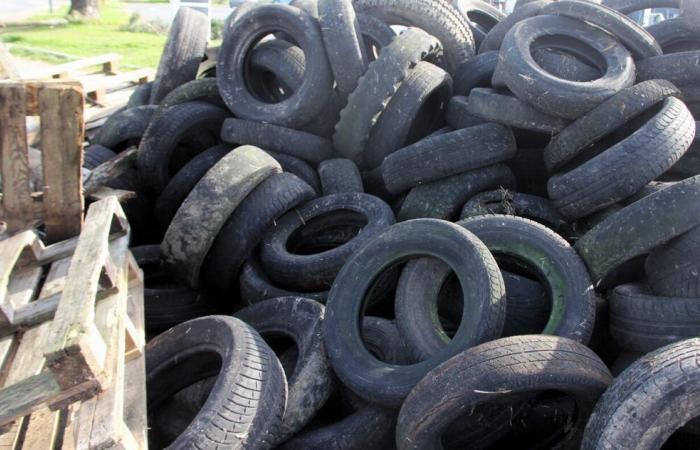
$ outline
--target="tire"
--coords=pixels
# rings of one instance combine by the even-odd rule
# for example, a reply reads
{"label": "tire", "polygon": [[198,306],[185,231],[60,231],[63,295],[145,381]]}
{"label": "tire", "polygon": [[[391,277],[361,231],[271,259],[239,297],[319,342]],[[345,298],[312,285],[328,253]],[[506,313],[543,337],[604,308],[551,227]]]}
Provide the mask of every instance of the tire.
{"label": "tire", "polygon": [[321,28],[323,40],[330,65],[336,81],[336,88],[343,100],[353,92],[359,80],[367,69],[368,61],[360,28],[351,0],[318,0],[319,22]]}
{"label": "tire", "polygon": [[[336,150],[346,157],[357,162],[361,161],[364,150],[377,116],[383,112],[388,102],[395,93],[401,82],[407,77],[410,68],[420,61],[436,62],[441,54],[440,41],[417,28],[409,28],[393,40],[391,44],[383,48],[378,58],[369,65],[365,74],[361,77],[355,90],[349,95],[347,105],[340,111],[340,120],[336,125],[333,140]],[[359,2],[355,2],[356,9]]]}
{"label": "tire", "polygon": [[[322,109],[332,89],[333,78],[324,47],[318,23],[308,14],[291,6],[275,4],[259,5],[245,13],[236,21],[236,33],[230,34],[223,44],[221,51],[221,58],[217,64],[219,90],[224,101],[236,117],[290,127],[300,126],[311,121]],[[295,40],[303,50],[306,63],[306,69],[302,85],[289,98],[277,103],[267,103],[255,97],[248,88],[247,69],[247,59],[254,45],[271,30],[284,32]]]}
{"label": "tire", "polygon": [[624,89],[589,112],[574,122],[553,138],[545,149],[544,156],[547,169],[551,172],[570,162],[583,151],[604,137],[615,131],[669,97],[674,96],[680,96],[679,90],[670,83],[663,80],[653,80],[640,83],[632,87]]}
{"label": "tire", "polygon": [[268,154],[278,161],[284,171],[294,174],[310,186],[311,186],[316,193],[321,193],[321,185],[317,171],[307,162],[299,158],[282,153],[277,152],[267,151]]}
{"label": "tire", "polygon": [[653,25],[648,26],[646,29],[656,40],[661,47],[664,54],[668,54],[689,51],[700,50],[700,31],[694,31],[688,28],[681,18],[674,18],[659,22]]}
{"label": "tire", "polygon": [[697,360],[700,354],[700,339],[694,338],[669,345],[644,356],[635,362],[620,375],[604,394],[594,409],[586,428],[582,444],[581,450],[632,448],[643,450],[661,448],[665,441],[677,430],[700,414],[700,403],[698,399],[698,387],[699,374]]}
{"label": "tire", "polygon": [[155,204],[154,215],[160,224],[166,227],[171,222],[177,211],[190,192],[203,176],[222,158],[232,150],[231,145],[221,144],[206,150],[193,158],[181,169],[172,178],[160,194]]}
{"label": "tire", "polygon": [[364,344],[369,351],[381,361],[392,364],[402,365],[410,364],[414,362],[409,349],[393,321],[379,317],[365,316],[362,322],[362,336]]}
{"label": "tire", "polygon": [[631,52],[635,60],[639,61],[663,54],[661,47],[645,29],[623,14],[611,8],[587,1],[577,0],[564,0],[548,4],[539,13],[543,15],[550,14],[585,21],[601,28],[615,37]]}
{"label": "tire", "polygon": [[517,336],[486,343],[470,349],[454,357],[432,370],[412,391],[402,406],[399,415],[396,436],[398,449],[426,449],[439,448],[440,436],[450,423],[467,412],[491,404],[495,398],[494,393],[498,393],[498,403],[514,402],[526,396],[552,389],[568,394],[577,404],[576,422],[558,444],[565,448],[575,448],[581,438],[581,432],[590,413],[598,399],[613,379],[605,365],[594,352],[581,344],[561,337],[545,336]]}
{"label": "tire", "polygon": [[354,162],[348,159],[329,159],[319,164],[318,171],[322,188],[322,192],[324,196],[340,193],[353,193],[351,192],[363,193],[364,189],[360,172]]}
{"label": "tire", "polygon": [[507,166],[500,164],[496,164],[479,169],[469,171],[440,180],[414,187],[408,193],[401,206],[397,215],[397,221],[401,222],[412,219],[423,218],[433,218],[451,221],[456,220],[460,209],[469,198],[482,191],[501,188],[513,189],[516,184],[514,176]]}
{"label": "tire", "polygon": [[176,279],[193,288],[198,288],[200,281],[200,269],[208,252],[216,237],[230,215],[253,189],[269,176],[281,172],[281,168],[275,160],[260,149],[250,146],[242,146],[229,153],[217,162],[195,186],[180,207],[167,230],[161,245],[164,268]]}
{"label": "tire", "polygon": [[[494,260],[484,245],[469,232],[448,222],[431,219],[419,219],[394,225],[362,247],[343,267],[332,287],[327,304],[324,334],[330,359],[335,372],[344,384],[359,396],[372,403],[394,407],[399,406],[412,388],[435,366],[466,349],[481,337],[496,336],[501,333],[505,311],[503,283]],[[362,338],[357,324],[362,313],[366,293],[378,275],[395,263],[416,255],[438,257],[454,269],[465,290],[478,301],[474,304],[465,301],[464,319],[451,343],[429,359],[407,366],[389,365],[378,360],[362,345]]]}
{"label": "tire", "polygon": [[700,332],[700,298],[691,298],[656,296],[650,294],[648,288],[641,284],[626,284],[615,287],[610,299],[610,332],[617,346],[626,351],[639,354],[645,354],[672,343],[698,336]]}
{"label": "tire", "polygon": [[255,145],[265,150],[287,154],[304,160],[315,165],[327,159],[333,158],[335,154],[332,143],[326,139],[304,132],[271,124],[231,118],[224,121],[221,136],[224,141],[241,145]]}
{"label": "tire", "polygon": [[438,39],[444,49],[445,55],[445,69],[448,73],[452,74],[458,65],[472,57],[475,52],[475,47],[472,33],[468,22],[447,0],[354,0],[355,10],[359,13],[366,13],[377,17],[389,25],[400,25],[419,28]]}
{"label": "tire", "polygon": [[595,309],[595,302],[590,278],[583,262],[570,245],[560,236],[541,224],[520,217],[491,215],[470,218],[456,223],[476,235],[496,258],[501,257],[501,265],[511,261],[518,267],[524,267],[546,286],[546,290],[550,293],[551,307],[551,315],[542,333],[565,337],[585,344],[589,342],[593,329]]}
{"label": "tire", "polygon": [[678,85],[687,84],[694,84],[700,82],[700,50],[692,51],[668,54],[647,59],[638,63],[637,68],[637,79],[641,81],[653,79],[663,79]]}
{"label": "tire", "polygon": [[209,29],[209,23],[206,15],[190,8],[179,9],[171,26],[151,90],[149,103],[158,104],[170,92],[177,87],[196,78],[199,65],[205,54]]}
{"label": "tire", "polygon": [[239,278],[240,296],[244,303],[251,305],[258,303],[267,299],[271,299],[279,297],[287,297],[291,296],[309,298],[325,305],[328,295],[328,291],[324,291],[311,293],[304,293],[294,292],[275,286],[264,271],[257,256],[253,256],[246,261],[241,270]]}
{"label": "tire", "polygon": [[[566,17],[548,16],[537,16],[525,20],[515,25],[508,33],[504,39],[499,61],[505,83],[516,96],[550,115],[575,120],[624,88],[633,84],[635,77],[635,66],[627,50],[615,39],[598,28],[580,21]],[[531,46],[536,40],[555,35],[567,37],[577,42],[581,42],[595,50],[606,65],[599,67],[605,74],[600,78],[591,82],[581,83],[553,77],[532,61]]]}
{"label": "tire", "polygon": [[274,227],[276,221],[287,212],[313,199],[316,195],[313,189],[293,174],[287,173],[279,173],[271,176],[260,183],[240,204],[228,218],[215,238],[202,266],[202,276],[208,288],[223,294],[234,292],[240,269],[246,259],[250,257],[253,251],[262,240],[267,230]]}
{"label": "tire", "polygon": [[387,155],[405,146],[413,143],[425,137],[443,125],[444,108],[452,95],[452,80],[446,72],[433,64],[420,61],[412,68],[391,99],[371,130],[370,136],[364,151],[364,164],[369,170],[378,167]]}
{"label": "tire", "polygon": [[393,29],[376,17],[366,14],[356,14],[365,47],[365,54],[368,58],[368,62],[374,61],[379,54],[382,48],[388,45],[392,42],[396,35]]}
{"label": "tire", "polygon": [[481,54],[492,51],[499,51],[505,37],[514,25],[528,18],[533,17],[538,15],[543,7],[555,0],[537,0],[528,3],[530,4],[517,7],[512,13],[508,15],[490,30],[484,38],[478,50],[479,54]]}
{"label": "tire", "polygon": [[[589,231],[574,246],[588,266],[592,278],[596,283],[612,270],[637,256],[646,254],[662,244],[682,234],[700,224],[700,175],[674,184],[656,193],[643,198],[605,219]],[[633,233],[622,232],[633,228]]]}
{"label": "tire", "polygon": [[[563,50],[559,50],[555,48],[541,47],[543,48],[535,48],[532,53],[533,58],[537,64],[541,66],[546,71],[556,77],[571,81],[586,82],[600,78],[604,74],[601,70],[594,66],[588,64],[575,56],[570,54]],[[500,84],[505,86],[503,83],[495,81],[501,76],[499,72],[498,76],[494,75],[494,85]]]}
{"label": "tire", "polygon": [[99,130],[95,143],[114,150],[120,151],[128,147],[131,142],[137,144],[145,132],[157,108],[156,106],[150,105],[146,105],[124,110],[109,117]]}
{"label": "tire", "polygon": [[549,177],[543,158],[543,150],[537,147],[531,148],[521,148],[513,158],[505,163],[514,174],[519,192],[535,195],[547,198],[546,182]]}
{"label": "tire", "polygon": [[698,299],[700,295],[700,269],[697,259],[700,249],[700,228],[696,227],[679,236],[651,252],[645,263],[645,271],[650,288],[653,293],[660,296],[679,297]]}
{"label": "tire", "polygon": [[[349,257],[367,242],[394,223],[394,216],[389,206],[377,197],[359,193],[343,193],[319,198],[280,218],[275,227],[269,230],[261,245],[261,261],[266,272],[274,282],[286,288],[308,291],[319,291],[329,289],[338,273]],[[346,242],[329,250],[307,254],[295,254],[291,240],[299,236],[299,230],[309,227],[311,221],[333,212],[352,212],[363,217],[361,221],[366,223],[361,232]]]}
{"label": "tire", "polygon": [[698,3],[691,0],[680,0],[680,17],[683,22],[689,30],[696,32],[700,32],[700,26],[697,21],[700,16],[700,6]]}
{"label": "tire", "polygon": [[602,4],[608,7],[616,10],[624,14],[628,15],[634,12],[652,8],[679,8],[680,4],[680,0],[602,0]]}
{"label": "tire", "polygon": [[451,0],[453,5],[466,19],[469,23],[471,28],[475,43],[475,48],[478,48],[488,32],[506,16],[499,10],[487,3],[479,0]]}
{"label": "tire", "polygon": [[83,168],[91,170],[108,161],[116,156],[116,153],[109,148],[103,146],[98,144],[93,144],[84,148],[83,153]]}
{"label": "tire", "polygon": [[556,208],[566,217],[570,219],[580,218],[602,209],[634,194],[673,166],[689,148],[695,136],[695,121],[683,102],[675,98],[667,98],[659,112],[627,138],[607,149],[603,152],[570,171],[554,175],[548,182],[548,192]]}
{"label": "tire", "polygon": [[437,180],[470,170],[488,166],[512,158],[516,152],[515,139],[510,129],[497,124],[485,124],[427,138],[395,152],[385,158],[381,166],[382,176],[388,191],[397,194],[423,183]]}
{"label": "tire", "polygon": [[158,414],[153,417],[154,422],[149,429],[156,429],[162,442],[172,442],[183,432],[205,403],[212,388],[216,380],[216,375],[197,382],[175,394],[168,400],[162,404],[159,409]]}
{"label": "tire", "polygon": [[209,449],[219,448],[223,445],[235,448],[270,448],[272,436],[281,423],[287,396],[287,387],[281,365],[272,350],[252,328],[235,318],[223,316],[210,316],[186,322],[169,330],[150,341],[146,348],[146,365],[147,399],[149,415],[155,414],[162,403],[180,390],[198,381],[218,373],[218,378],[205,404],[183,433],[172,443],[155,443],[149,439],[152,448],[161,448],[168,444],[169,448],[180,449],[194,448]]}
{"label": "tire", "polygon": [[322,333],[322,324],[324,313],[324,306],[312,300],[298,297],[282,297],[261,302],[239,311],[235,316],[255,329],[263,338],[272,340],[282,337],[291,339],[298,350],[298,356],[293,372],[287,374],[288,392],[287,402],[281,426],[275,438],[276,443],[282,442],[296,433],[313,418],[330,396],[334,387],[334,376],[327,358]]}
{"label": "tire", "polygon": [[166,108],[176,105],[192,101],[200,100],[224,108],[226,107],[219,93],[217,82],[215,77],[209,78],[202,78],[190,81],[179,86],[171,91],[159,104],[159,110],[161,111]]}
{"label": "tire", "polygon": [[523,217],[540,223],[556,231],[565,226],[566,222],[548,199],[532,195],[509,191],[503,188],[485,192],[474,195],[464,204],[460,216],[460,220],[483,215],[510,215]]}
{"label": "tire", "polygon": [[449,100],[445,114],[445,118],[448,125],[455,130],[463,129],[485,124],[483,120],[473,115],[468,112],[468,102],[466,97],[462,96],[454,96]]}
{"label": "tire", "polygon": [[148,82],[143,84],[139,84],[133,91],[124,109],[130,109],[135,107],[149,105],[150,103],[150,99],[151,91],[153,84],[152,82]]}
{"label": "tire", "polygon": [[200,292],[178,284],[164,274],[160,267],[161,258],[159,245],[143,245],[130,248],[134,258],[144,273],[144,314],[147,330],[151,332],[162,332],[185,321],[222,312],[222,308],[214,300]]}
{"label": "tire", "polygon": [[202,102],[189,102],[169,108],[156,116],[145,131],[140,143],[137,160],[137,166],[142,184],[146,191],[157,194],[163,190],[171,178],[172,160],[177,151],[178,144],[195,130],[199,132],[208,132],[218,137],[223,122],[228,113],[221,108]]}
{"label": "tire", "polygon": [[556,134],[567,126],[568,121],[544,113],[515,97],[487,88],[473,88],[469,94],[467,108],[469,113],[487,122],[493,122],[512,127],[548,134]]}
{"label": "tire", "polygon": [[454,76],[454,92],[456,96],[468,96],[472,89],[479,87],[487,88],[491,88],[491,82],[498,60],[498,52],[492,51],[490,52],[482,53],[472,58],[458,67]]}

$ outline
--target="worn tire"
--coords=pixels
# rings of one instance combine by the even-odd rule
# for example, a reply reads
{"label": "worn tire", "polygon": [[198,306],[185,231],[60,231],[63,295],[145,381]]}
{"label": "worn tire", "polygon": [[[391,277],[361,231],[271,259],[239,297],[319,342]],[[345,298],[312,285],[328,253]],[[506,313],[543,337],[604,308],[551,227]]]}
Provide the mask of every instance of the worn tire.
{"label": "worn tire", "polygon": [[321,185],[317,171],[307,162],[299,158],[287,154],[271,151],[267,151],[268,154],[278,161],[284,171],[294,174],[313,188],[316,193],[321,193]]}
{"label": "worn tire", "polygon": [[201,267],[210,248],[216,237],[230,215],[254,188],[271,175],[281,172],[281,167],[273,158],[260,149],[250,146],[242,146],[229,153],[218,161],[195,186],[180,207],[168,228],[161,244],[164,268],[177,279],[195,289],[199,286]]}
{"label": "worn tire", "polygon": [[680,4],[680,0],[602,0],[602,4],[618,11],[624,14],[628,14],[645,9],[654,8],[679,8]]}
{"label": "worn tire", "polygon": [[488,32],[502,20],[506,17],[504,13],[492,6],[488,3],[480,0],[452,0],[451,2],[456,9],[466,18],[471,28],[476,48],[477,50]]}
{"label": "worn tire", "polygon": [[694,84],[700,82],[700,50],[674,53],[653,57],[640,62],[637,66],[637,79],[641,81],[653,79],[663,79],[678,85],[687,84]]}
{"label": "worn tire", "polygon": [[286,381],[279,361],[271,349],[252,328],[235,318],[223,316],[211,316],[189,321],[174,327],[150,341],[146,348],[146,374],[148,411],[150,415],[155,414],[162,403],[182,389],[207,377],[219,374],[205,404],[182,434],[172,443],[150,443],[155,449],[169,444],[172,449],[190,449],[194,447],[213,450],[223,445],[235,448],[271,448],[273,435],[281,423],[287,397]]}
{"label": "worn tire", "polygon": [[424,183],[437,180],[470,170],[488,166],[512,158],[516,152],[515,139],[510,129],[501,125],[489,123],[426,138],[391,154],[384,159],[381,166],[382,176],[388,191],[397,194]]}
{"label": "worn tire", "polygon": [[340,193],[357,192],[364,192],[363,184],[360,172],[353,160],[339,158],[326,160],[319,164],[318,171],[322,188],[322,192],[324,196]]}
{"label": "worn tire", "polygon": [[224,108],[226,107],[223,102],[219,93],[217,82],[215,77],[207,77],[189,81],[172,90],[160,103],[158,107],[160,111],[169,107],[191,101],[201,100]]}
{"label": "worn tire", "polygon": [[83,153],[83,168],[92,170],[116,156],[115,152],[109,148],[98,144],[93,144],[84,148]]}
{"label": "worn tire", "polygon": [[152,82],[146,82],[148,83],[139,84],[134,90],[130,96],[126,105],[125,108],[128,109],[140,106],[150,105],[150,99],[151,91],[153,84]]}
{"label": "worn tire", "polygon": [[156,106],[148,105],[123,110],[116,114],[111,115],[99,130],[95,143],[114,150],[118,152],[130,146],[130,142],[136,145],[145,132],[157,108]]}
{"label": "worn tire", "polygon": [[207,45],[209,22],[206,15],[190,8],[179,9],[171,26],[150,93],[150,104],[158,104],[170,92],[177,87],[196,78],[199,65],[204,55]]}
{"label": "worn tire", "polygon": [[461,211],[460,220],[483,215],[511,215],[523,217],[540,223],[556,231],[567,223],[548,199],[542,197],[510,191],[501,187],[501,189],[484,192],[472,196],[464,205]]}
{"label": "worn tire", "polygon": [[651,252],[645,263],[645,271],[651,291],[656,295],[665,296],[693,298],[700,299],[700,266],[697,259],[700,252],[700,227],[695,227]]}
{"label": "worn tire", "polygon": [[700,5],[698,2],[690,0],[680,0],[680,18],[687,27],[689,29],[695,32],[700,32],[700,26],[698,23],[698,18],[700,18]]}
{"label": "worn tire", "polygon": [[454,76],[454,92],[456,96],[468,96],[472,89],[479,87],[490,88],[492,79],[498,60],[498,52],[493,51],[478,54],[477,55],[461,65],[457,69]]}
{"label": "worn tire", "polygon": [[446,122],[453,130],[457,130],[485,124],[486,122],[468,112],[468,102],[467,97],[456,95],[451,98],[448,103],[445,115]]}
{"label": "worn tire", "polygon": [[311,299],[323,304],[325,304],[328,296],[328,291],[308,293],[293,292],[274,285],[265,272],[260,263],[257,255],[252,255],[246,262],[241,269],[239,279],[240,296],[244,303],[250,305],[269,299],[280,297],[302,297]]}
{"label": "worn tire", "polygon": [[484,38],[478,50],[479,54],[481,54],[492,51],[499,51],[505,37],[511,29],[518,23],[528,18],[538,15],[542,8],[555,0],[535,0],[526,5],[521,6],[515,9],[512,13],[508,15],[490,30]]}

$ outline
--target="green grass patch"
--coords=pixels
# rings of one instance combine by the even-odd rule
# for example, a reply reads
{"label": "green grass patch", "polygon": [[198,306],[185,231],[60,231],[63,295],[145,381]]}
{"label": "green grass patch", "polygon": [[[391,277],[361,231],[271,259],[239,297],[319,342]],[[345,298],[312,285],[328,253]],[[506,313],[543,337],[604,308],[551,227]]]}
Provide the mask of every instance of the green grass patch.
{"label": "green grass patch", "polygon": [[[156,67],[166,38],[165,34],[127,31],[123,30],[129,23],[130,15],[122,2],[109,1],[101,8],[101,19],[97,21],[88,21],[70,22],[64,25],[50,26],[40,26],[18,29],[8,29],[0,33],[0,41],[17,44],[22,48],[12,47],[12,53],[18,56],[55,63],[57,58],[42,52],[34,52],[30,49],[41,49],[83,57],[93,56],[105,53],[117,53],[122,55],[121,63],[141,67]],[[31,22],[65,18],[69,9],[65,8],[53,14],[41,14],[29,18]]]}

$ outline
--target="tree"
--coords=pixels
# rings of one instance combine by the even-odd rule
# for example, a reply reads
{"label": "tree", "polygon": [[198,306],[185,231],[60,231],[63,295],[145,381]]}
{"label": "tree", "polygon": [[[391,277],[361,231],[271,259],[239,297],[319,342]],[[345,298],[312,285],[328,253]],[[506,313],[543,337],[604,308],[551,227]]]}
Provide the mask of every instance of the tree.
{"label": "tree", "polygon": [[99,11],[99,6],[100,0],[71,0],[71,7],[68,15],[75,16],[79,16],[89,18],[99,18],[100,14]]}

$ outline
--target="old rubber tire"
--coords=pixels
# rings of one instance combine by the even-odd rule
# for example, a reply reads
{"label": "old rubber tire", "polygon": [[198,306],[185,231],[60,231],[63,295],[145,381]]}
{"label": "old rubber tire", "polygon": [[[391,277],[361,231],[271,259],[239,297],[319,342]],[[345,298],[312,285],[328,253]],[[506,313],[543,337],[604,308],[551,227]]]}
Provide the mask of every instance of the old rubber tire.
{"label": "old rubber tire", "polygon": [[275,442],[280,443],[296,433],[313,418],[330,396],[335,384],[331,367],[327,357],[322,334],[322,323],[324,315],[324,306],[312,300],[299,297],[282,297],[261,302],[237,312],[234,316],[254,328],[264,339],[287,338],[293,341],[298,354],[293,372],[287,373],[288,393],[287,402],[281,426],[275,437]]}
{"label": "old rubber tire", "polygon": [[609,370],[595,353],[583,345],[565,338],[548,336],[517,336],[492,341],[467,350],[436,367],[413,389],[401,408],[397,425],[396,442],[398,449],[439,449],[441,436],[450,423],[470,410],[474,411],[478,406],[487,405],[497,399],[506,404],[509,399],[518,400],[527,395],[549,390],[564,392],[577,403],[576,423],[560,441],[561,448],[576,448],[581,438],[581,431],[595,403],[612,381]]}
{"label": "old rubber tire", "polygon": [[264,271],[260,263],[257,255],[252,255],[243,266],[240,273],[239,280],[240,296],[244,303],[251,305],[269,299],[280,297],[302,297],[311,299],[323,304],[325,304],[328,296],[328,291],[315,292],[311,293],[294,292],[275,286]]}
{"label": "old rubber tire", "polygon": [[137,145],[149,124],[157,108],[156,106],[148,105],[122,110],[124,111],[111,115],[99,130],[95,143],[116,151],[122,150],[128,147],[130,143]]}
{"label": "old rubber tire", "polygon": [[[317,21],[305,12],[287,5],[267,4],[255,7],[243,14],[236,22],[236,32],[228,35],[221,49],[221,57],[217,64],[219,90],[224,101],[236,117],[244,119],[292,127],[302,125],[309,122],[321,111],[327,100],[327,95],[331,93],[333,79]],[[291,36],[303,51],[306,63],[306,69],[301,87],[285,100],[277,103],[267,103],[255,97],[248,87],[247,72],[247,60],[254,45],[271,31],[279,31]]]}
{"label": "old rubber tire", "polygon": [[295,175],[312,187],[316,193],[321,193],[321,185],[317,171],[307,162],[299,158],[287,154],[271,151],[265,151],[271,156],[276,159],[284,171]]}
{"label": "old rubber tire", "polygon": [[133,108],[139,106],[150,105],[150,95],[153,83],[154,82],[148,82],[143,84],[139,84],[133,91],[125,107],[127,109]]}
{"label": "old rubber tire", "polygon": [[[359,396],[372,403],[394,407],[399,406],[410,391],[432,368],[482,339],[500,334],[505,313],[503,281],[493,258],[485,247],[474,235],[462,228],[448,222],[432,219],[419,219],[395,224],[365,245],[350,258],[336,278],[330,293],[327,305],[324,332],[330,359],[335,372],[344,384]],[[430,358],[412,365],[397,366],[378,361],[363,344],[358,324],[366,302],[365,296],[376,278],[393,264],[418,255],[440,258],[456,272],[464,290],[475,302],[465,302],[462,322],[451,343]]]}
{"label": "old rubber tire", "polygon": [[[682,234],[700,224],[700,175],[674,184],[644,198],[609,216],[590,230],[576,242],[575,247],[586,263],[595,283],[602,279],[612,270],[635,257],[646,254],[662,244]],[[635,232],[629,233],[630,228]]]}
{"label": "old rubber tire", "polygon": [[291,210],[314,198],[316,194],[311,187],[291,173],[280,173],[271,176],[260,183],[240,204],[225,222],[211,246],[202,267],[202,275],[206,283],[207,288],[225,294],[234,290],[241,266],[261,241],[268,229],[272,228],[280,217]]}
{"label": "old rubber tire", "polygon": [[322,161],[318,167],[318,173],[322,188],[322,192],[324,196],[338,193],[357,192],[364,192],[362,180],[360,172],[353,160],[338,158]]}
{"label": "old rubber tire", "polygon": [[700,248],[700,227],[696,227],[651,252],[645,263],[645,272],[651,290],[655,295],[693,298],[700,298],[700,269],[698,259]]}
{"label": "old rubber tire", "polygon": [[566,222],[548,199],[541,197],[512,191],[502,188],[501,189],[484,192],[475,195],[464,204],[460,216],[460,220],[483,215],[500,214],[519,216],[541,223],[556,231],[565,226]]}
{"label": "old rubber tire", "polygon": [[160,103],[158,107],[161,112],[164,108],[191,101],[200,100],[225,108],[223,101],[219,93],[217,82],[215,77],[210,77],[206,78],[202,78],[190,81],[179,86],[171,91]]}
{"label": "old rubber tire", "polygon": [[257,147],[241,146],[229,153],[218,161],[195,186],[180,207],[168,228],[161,244],[164,268],[175,278],[191,287],[195,288],[199,287],[201,267],[212,244],[231,213],[235,210],[250,192],[265,179],[281,171],[281,167],[273,158]]}
{"label": "old rubber tire", "polygon": [[449,100],[445,115],[446,123],[454,130],[458,130],[488,123],[468,112],[468,104],[467,97],[458,95],[455,95]]}
{"label": "old rubber tire", "polygon": [[680,18],[687,27],[691,30],[695,32],[700,32],[700,25],[698,21],[700,17],[700,5],[697,1],[689,0],[680,0]]}
{"label": "old rubber tire", "polygon": [[477,55],[458,67],[454,75],[454,94],[460,96],[468,96],[472,89],[479,87],[491,88],[491,82],[498,60],[498,51],[491,51]]}
{"label": "old rubber tire", "polygon": [[171,25],[170,30],[150,93],[150,104],[158,104],[170,92],[177,87],[196,78],[199,65],[205,53],[209,31],[209,21],[207,16],[203,13],[190,8],[180,8],[177,13]]}
{"label": "old rubber tire", "polygon": [[700,415],[700,339],[694,338],[666,346],[642,357],[620,374],[602,397],[594,409],[586,428],[581,448],[583,450],[610,450],[624,448],[633,448],[641,450],[660,449],[671,435],[690,421]]}
{"label": "old rubber tire", "polygon": [[218,376],[205,404],[185,430],[173,443],[150,443],[155,448],[190,449],[194,447],[213,450],[224,445],[233,448],[270,448],[275,431],[281,423],[287,397],[286,381],[279,361],[273,352],[256,331],[238,319],[224,316],[210,316],[189,321],[174,327],[150,341],[146,348],[146,374],[148,410],[150,415],[156,414],[159,407],[174,394],[186,387],[211,376]]}
{"label": "old rubber tire", "polygon": [[602,0],[602,4],[618,11],[624,14],[630,14],[634,12],[652,8],[679,8],[681,0]]}
{"label": "old rubber tire", "polygon": [[97,144],[93,144],[84,148],[83,153],[83,168],[91,170],[108,161],[116,156],[115,152],[109,148]]}
{"label": "old rubber tire", "polygon": [[521,6],[515,9],[512,13],[508,15],[491,29],[484,38],[479,48],[479,54],[494,51],[498,52],[501,48],[504,39],[513,26],[526,19],[538,15],[542,8],[555,0],[535,0],[526,5]]}
{"label": "old rubber tire", "polygon": [[382,176],[388,191],[397,194],[424,183],[448,177],[460,173],[494,164],[512,158],[516,152],[516,144],[512,131],[508,128],[498,124],[489,123],[426,138],[391,154],[384,159],[381,166]]}
{"label": "old rubber tire", "polygon": [[700,80],[700,50],[674,53],[653,57],[639,62],[637,66],[637,79],[641,81],[653,79],[663,79],[671,82],[677,85],[688,84],[697,84]]}
{"label": "old rubber tire", "polygon": [[[266,272],[271,279],[283,287],[305,291],[318,291],[328,289],[343,265],[357,250],[388,227],[394,223],[394,216],[389,206],[379,198],[364,193],[341,193],[318,198],[287,214],[276,221],[275,227],[269,230],[261,245],[261,261]],[[359,233],[343,244],[324,251],[307,254],[297,254],[290,250],[290,240],[298,236],[300,231],[313,224],[313,219],[322,218],[333,212],[352,212],[362,217],[366,224]]]}

